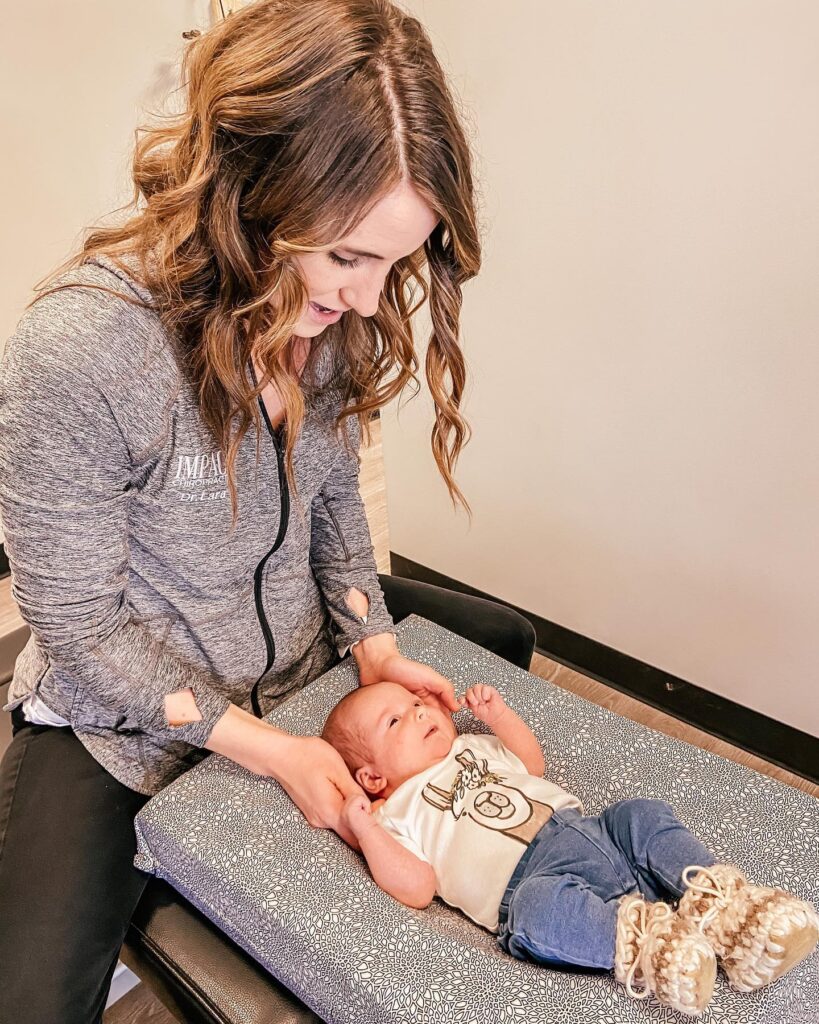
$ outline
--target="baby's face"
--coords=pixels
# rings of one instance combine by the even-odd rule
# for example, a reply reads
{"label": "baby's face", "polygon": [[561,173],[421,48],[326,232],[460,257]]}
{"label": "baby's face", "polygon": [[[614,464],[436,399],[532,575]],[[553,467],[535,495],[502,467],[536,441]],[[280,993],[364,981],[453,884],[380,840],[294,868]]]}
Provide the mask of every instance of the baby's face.
{"label": "baby's face", "polygon": [[441,760],[448,754],[457,733],[450,713],[444,711],[437,699],[431,698],[428,704],[399,684],[385,682],[366,686],[356,707],[356,720],[371,750],[370,762],[355,773],[360,785],[374,795],[386,797],[404,781]]}

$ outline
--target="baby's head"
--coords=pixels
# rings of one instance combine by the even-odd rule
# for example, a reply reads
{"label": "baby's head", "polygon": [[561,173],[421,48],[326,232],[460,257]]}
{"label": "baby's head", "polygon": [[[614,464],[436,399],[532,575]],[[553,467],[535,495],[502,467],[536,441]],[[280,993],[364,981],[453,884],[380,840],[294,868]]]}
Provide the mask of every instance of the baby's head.
{"label": "baby's head", "polygon": [[446,757],[457,734],[451,715],[434,696],[422,699],[399,684],[386,681],[357,688],[343,698],[329,714],[321,736],[339,751],[351,773],[361,787],[374,798],[387,797],[404,781]]}

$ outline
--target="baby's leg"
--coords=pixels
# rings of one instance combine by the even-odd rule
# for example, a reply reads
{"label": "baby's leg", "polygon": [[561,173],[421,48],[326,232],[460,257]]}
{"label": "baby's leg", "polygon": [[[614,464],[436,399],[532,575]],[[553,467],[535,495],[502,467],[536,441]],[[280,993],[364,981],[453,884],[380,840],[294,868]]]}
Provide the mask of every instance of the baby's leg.
{"label": "baby's leg", "polygon": [[[509,899],[502,902],[498,941],[502,948],[517,958],[553,967],[611,968],[630,996],[641,999],[652,992],[658,1000],[688,1014],[699,1014],[712,996],[716,967],[713,950],[694,924],[680,919],[666,903],[647,903],[637,894],[626,895],[615,862],[619,855],[609,840],[600,834],[598,819],[569,819],[558,838],[545,846],[544,857],[551,864],[538,863],[516,883]],[[590,871],[588,878],[559,867],[573,850]]]}
{"label": "baby's leg", "polygon": [[680,898],[686,889],[682,879],[682,872],[687,867],[695,864],[707,867],[715,863],[715,858],[707,849],[677,818],[671,806],[664,801],[647,799],[633,799],[611,804],[599,816],[612,841],[628,863],[638,880],[641,892],[650,899]]}
{"label": "baby's leg", "polygon": [[614,965],[616,929],[620,896],[605,901],[593,892],[585,879],[568,873],[555,874],[533,874],[526,876],[518,883],[509,906],[508,919],[499,929],[498,942],[509,953],[517,958],[551,966],[576,966],[611,970]]}

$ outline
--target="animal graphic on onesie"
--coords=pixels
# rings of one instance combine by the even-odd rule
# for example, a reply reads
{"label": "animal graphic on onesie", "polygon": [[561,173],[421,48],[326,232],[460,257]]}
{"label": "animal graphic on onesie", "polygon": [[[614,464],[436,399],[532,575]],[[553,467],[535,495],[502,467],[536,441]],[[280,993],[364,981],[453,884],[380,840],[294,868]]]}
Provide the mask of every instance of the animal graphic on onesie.
{"label": "animal graphic on onesie", "polygon": [[500,832],[527,846],[555,811],[551,805],[529,796],[519,788],[506,784],[506,777],[490,770],[486,758],[477,759],[472,749],[467,748],[454,757],[461,766],[448,791],[428,782],[422,791],[423,799],[443,813],[450,811],[457,821],[465,812],[477,824],[494,832]]}

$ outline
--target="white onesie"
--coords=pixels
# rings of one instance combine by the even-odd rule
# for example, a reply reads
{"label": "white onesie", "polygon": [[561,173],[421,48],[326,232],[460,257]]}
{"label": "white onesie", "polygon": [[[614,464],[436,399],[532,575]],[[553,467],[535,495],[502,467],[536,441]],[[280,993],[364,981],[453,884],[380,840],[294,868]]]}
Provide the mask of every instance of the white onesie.
{"label": "white onesie", "polygon": [[523,762],[492,734],[460,734],[454,741],[447,758],[403,782],[374,814],[375,819],[402,845],[434,867],[439,897],[491,931],[498,932],[498,907],[518,860],[550,814],[547,809],[583,808],[579,799],[551,782],[529,774]]}

